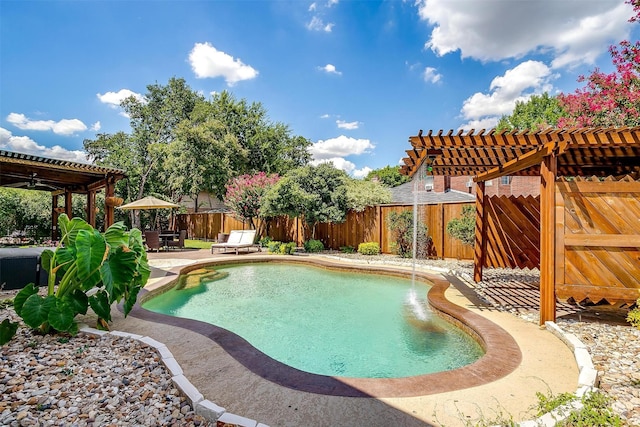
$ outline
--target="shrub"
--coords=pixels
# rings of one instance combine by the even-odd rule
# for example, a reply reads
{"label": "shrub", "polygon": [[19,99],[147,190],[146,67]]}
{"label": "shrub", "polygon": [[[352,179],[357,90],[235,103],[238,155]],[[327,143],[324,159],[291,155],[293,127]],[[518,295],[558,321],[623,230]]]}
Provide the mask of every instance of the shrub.
{"label": "shrub", "polygon": [[640,329],[640,298],[639,298],[636,303],[636,308],[630,310],[627,317],[627,321],[633,326],[639,329]]}
{"label": "shrub", "polygon": [[447,224],[446,229],[448,234],[452,237],[459,240],[464,244],[470,246],[474,246],[475,240],[475,207],[471,205],[467,205],[463,207],[461,218],[452,218]]}
{"label": "shrub", "polygon": [[304,247],[306,252],[314,253],[323,251],[325,249],[323,244],[320,240],[310,239],[304,243]]}
{"label": "shrub", "polygon": [[343,246],[339,248],[341,252],[347,254],[355,253],[357,249],[352,246]]}
{"label": "shrub", "polygon": [[[90,306],[98,318],[97,328],[108,329],[108,323],[111,319],[111,304],[124,300],[123,307],[125,316],[129,313],[136,301],[137,295],[148,279],[150,272],[140,230],[134,229],[128,232],[122,222],[115,223],[103,233],[97,231],[90,225],[80,218],[70,219],[63,213],[59,218],[58,225],[61,235],[60,242],[54,251],[48,249],[42,252],[41,260],[44,270],[48,272],[48,284],[45,296],[39,295],[39,290],[32,282],[16,294],[13,304],[16,312],[28,326],[42,333],[58,332],[77,333],[78,326],[74,318],[79,314],[86,314]],[[15,333],[18,325],[4,322],[0,326],[0,336],[3,343],[9,340]]]}
{"label": "shrub", "polygon": [[284,243],[279,241],[271,241],[268,245],[268,252],[274,254],[290,255],[294,253],[296,248],[295,242]]}
{"label": "shrub", "polygon": [[287,242],[289,243],[285,243],[281,244],[279,250],[280,250],[280,254],[287,255],[291,255],[295,252],[296,246],[295,242]]}
{"label": "shrub", "polygon": [[[395,235],[396,240],[392,243],[392,247],[397,254],[401,257],[406,258],[412,257],[413,253],[413,212],[408,210],[400,212],[391,212],[388,217],[388,227]],[[422,223],[418,222],[417,227],[416,243],[417,247],[416,254],[416,258],[426,258],[432,253],[433,247],[432,239],[428,234],[428,228]]]}
{"label": "shrub", "polygon": [[268,247],[269,243],[273,241],[272,237],[266,236],[262,238],[258,242],[261,247]]}
{"label": "shrub", "polygon": [[269,254],[270,253],[280,253],[280,247],[282,244],[282,242],[278,241],[269,241],[267,245]]}
{"label": "shrub", "polygon": [[380,252],[380,247],[378,243],[376,242],[367,242],[363,243],[360,243],[358,247],[358,252],[363,255],[378,255]]}

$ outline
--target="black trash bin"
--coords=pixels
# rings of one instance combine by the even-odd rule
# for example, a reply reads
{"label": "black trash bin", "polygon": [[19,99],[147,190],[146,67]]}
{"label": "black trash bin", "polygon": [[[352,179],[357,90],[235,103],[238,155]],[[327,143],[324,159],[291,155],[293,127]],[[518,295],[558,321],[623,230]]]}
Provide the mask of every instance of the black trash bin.
{"label": "black trash bin", "polygon": [[47,283],[47,272],[42,269],[40,262],[42,252],[47,248],[41,247],[33,248],[0,248],[0,286],[8,290],[17,289],[21,289],[31,282],[39,286],[45,286]]}

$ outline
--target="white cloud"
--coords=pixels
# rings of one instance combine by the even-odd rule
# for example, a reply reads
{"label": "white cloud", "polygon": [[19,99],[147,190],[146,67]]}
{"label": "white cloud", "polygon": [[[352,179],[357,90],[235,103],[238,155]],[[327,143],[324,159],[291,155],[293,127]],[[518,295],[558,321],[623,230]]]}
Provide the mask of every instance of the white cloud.
{"label": "white cloud", "polygon": [[364,178],[373,170],[369,167],[366,166],[361,169],[354,170],[352,174],[355,178]]}
{"label": "white cloud", "polygon": [[317,4],[314,2],[309,6],[308,11],[311,12],[316,11],[317,7]]}
{"label": "white cloud", "polygon": [[347,122],[342,120],[336,120],[337,127],[341,129],[352,130],[358,129],[359,127],[360,122],[356,121],[351,122]]}
{"label": "white cloud", "polygon": [[330,118],[330,115],[328,114],[324,114],[319,117],[322,119],[326,119]]}
{"label": "white cloud", "polygon": [[368,153],[376,147],[367,139],[357,139],[342,135],[338,137],[325,140],[321,140],[311,145],[310,152],[314,160],[321,160],[339,157],[345,157],[351,155],[358,155]]}
{"label": "white cloud", "polygon": [[68,150],[57,145],[49,148],[38,144],[27,136],[15,136],[8,130],[0,127],[0,148],[10,151],[57,159],[85,163],[89,163],[85,152],[80,150]]}
{"label": "white cloud", "polygon": [[341,71],[337,71],[336,67],[332,64],[327,64],[323,67],[320,67],[319,65],[318,69],[330,74],[342,75],[342,73]]}
{"label": "white cloud", "polygon": [[101,129],[101,125],[100,121],[96,121],[90,128],[90,130],[95,131],[99,131]]}
{"label": "white cloud", "polygon": [[339,0],[328,0],[327,5],[327,7],[331,7],[338,4],[339,2]]}
{"label": "white cloud", "polygon": [[619,0],[505,1],[481,1],[417,0],[419,17],[433,27],[430,38],[424,46],[439,55],[459,51],[462,58],[469,57],[484,61],[497,61],[509,58],[519,58],[532,53],[550,53],[556,58],[551,62],[554,68],[582,63],[593,64],[596,58],[613,42],[628,38],[631,24],[626,21],[632,14],[631,6]]}
{"label": "white cloud", "polygon": [[341,157],[334,157],[330,158],[310,161],[310,163],[315,166],[322,163],[332,163],[336,168],[344,171],[350,175],[356,168],[354,163],[345,159]]}
{"label": "white cloud", "polygon": [[132,96],[140,102],[145,102],[144,97],[140,94],[132,91],[128,89],[121,89],[117,92],[107,92],[103,94],[98,93],[96,95],[101,102],[106,104],[114,108],[118,108],[123,100]]}
{"label": "white cloud", "polygon": [[228,54],[218,50],[209,43],[196,43],[195,44],[189,55],[189,62],[193,71],[197,78],[210,78],[223,77],[229,87],[240,81],[253,79],[258,76],[258,71],[252,67],[243,63],[240,59],[236,59]]}
{"label": "white cloud", "polygon": [[78,119],[63,119],[57,122],[50,120],[32,120],[28,118],[23,114],[15,113],[11,113],[7,116],[6,120],[18,128],[24,130],[51,131],[59,135],[63,135],[67,136],[72,135],[78,132],[86,131],[87,127],[83,122]]}
{"label": "white cloud", "polygon": [[556,77],[548,66],[538,61],[525,61],[514,68],[506,71],[504,75],[495,77],[491,83],[489,93],[475,93],[464,101],[461,111],[462,118],[470,121],[463,128],[489,128],[494,126],[501,115],[511,114],[517,101],[525,101],[533,94],[540,94],[552,90],[551,80]]}
{"label": "white cloud", "polygon": [[424,82],[437,83],[441,80],[442,76],[442,75],[438,73],[436,68],[430,67],[426,67],[423,73]]}
{"label": "white cloud", "polygon": [[460,129],[467,131],[473,129],[477,132],[483,129],[487,130],[490,129],[495,128],[499,120],[499,116],[492,116],[494,117],[489,117],[481,119],[475,120],[471,120],[464,124],[460,125]]}
{"label": "white cloud", "polygon": [[332,28],[336,25],[333,23],[329,23],[325,24],[323,20],[319,17],[315,15],[307,25],[307,29],[313,31],[317,31],[332,32]]}

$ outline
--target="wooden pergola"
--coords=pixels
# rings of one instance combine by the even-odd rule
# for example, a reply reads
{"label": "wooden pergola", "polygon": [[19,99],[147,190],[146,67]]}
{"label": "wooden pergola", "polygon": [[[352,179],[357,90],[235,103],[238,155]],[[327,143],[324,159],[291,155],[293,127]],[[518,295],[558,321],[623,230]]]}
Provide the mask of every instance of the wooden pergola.
{"label": "wooden pergola", "polygon": [[[95,221],[96,193],[104,189],[105,193],[105,228],[114,223],[114,208],[116,204],[111,202],[114,198],[114,191],[115,183],[126,177],[125,172],[118,169],[62,160],[54,159],[8,151],[0,150],[0,186],[47,191],[52,194],[52,240],[57,238],[57,218],[60,213],[66,213],[70,218],[72,214],[72,194],[87,194],[87,222],[95,227]],[[60,197],[64,197],[64,207],[58,207]]]}
{"label": "wooden pergola", "polygon": [[[580,129],[500,132],[494,130],[474,132],[421,132],[409,138],[412,148],[408,151],[401,172],[412,177],[424,165],[433,175],[472,176],[476,184],[476,236],[474,260],[474,281],[481,281],[486,258],[487,224],[485,181],[504,176],[541,176],[539,232],[540,244],[540,323],[555,319],[556,290],[574,296],[632,302],[640,296],[640,214],[637,210],[640,204],[640,127],[628,128],[584,128]],[[570,232],[575,222],[608,222],[601,218],[572,218],[571,208],[565,215],[565,197],[576,194],[595,194],[605,197],[610,194],[628,196],[620,206],[630,210],[626,216],[633,216],[618,227],[607,224],[601,229],[590,229],[588,233]],[[609,263],[609,267],[594,275],[584,274],[572,281],[583,282],[598,274],[615,278],[614,285],[601,287],[583,283],[579,286],[571,286],[564,282],[565,277],[581,274],[575,264],[583,263],[585,268],[589,268],[589,256],[594,256],[595,250],[575,257],[574,248],[622,249],[624,257],[617,261],[622,267]],[[606,206],[602,201],[593,206]]]}

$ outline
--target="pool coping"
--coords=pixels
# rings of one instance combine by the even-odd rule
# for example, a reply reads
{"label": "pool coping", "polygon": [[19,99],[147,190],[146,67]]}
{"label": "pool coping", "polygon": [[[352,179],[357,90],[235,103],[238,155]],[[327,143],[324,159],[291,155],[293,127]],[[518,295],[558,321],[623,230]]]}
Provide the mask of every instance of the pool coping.
{"label": "pool coping", "polygon": [[[451,283],[440,276],[423,271],[406,269],[401,267],[340,262],[316,257],[290,257],[263,255],[249,255],[238,258],[209,259],[189,265],[172,268],[168,275],[142,290],[134,307],[129,315],[144,320],[161,323],[187,329],[208,338],[220,346],[247,369],[265,379],[289,389],[334,396],[386,398],[393,397],[414,397],[441,393],[483,385],[504,377],[514,371],[522,362],[522,354],[516,342],[504,329],[487,319],[447,300],[444,293]],[[380,379],[333,377],[308,373],[291,367],[271,358],[249,344],[246,340],[227,330],[199,321],[168,316],[146,310],[140,306],[141,302],[172,287],[179,275],[207,266],[252,263],[257,262],[298,263],[310,264],[323,268],[384,274],[391,276],[410,278],[414,273],[417,280],[428,282],[431,286],[427,296],[429,303],[435,312],[462,328],[476,339],[485,351],[485,355],[472,364],[454,370],[403,378],[384,378]]]}

